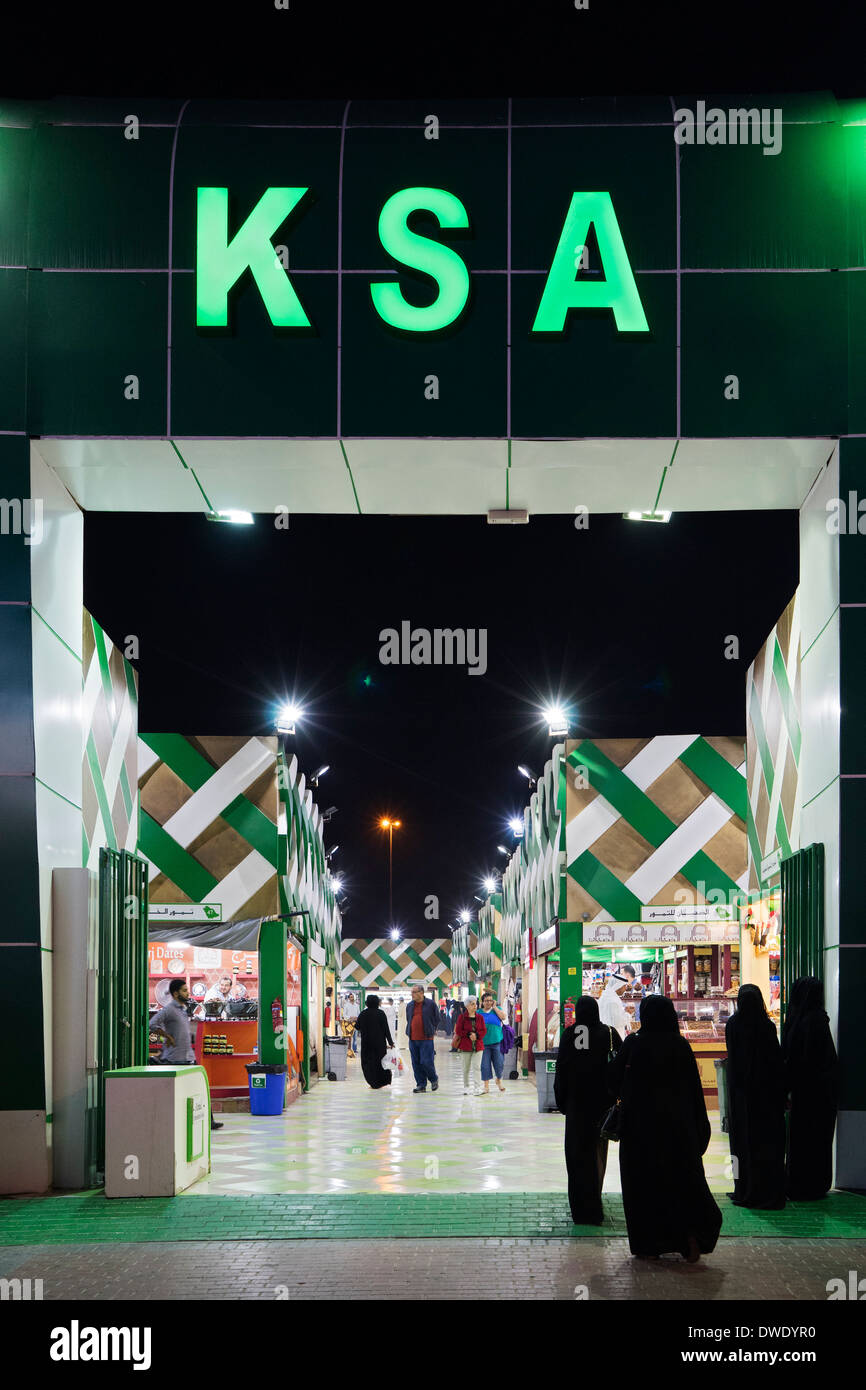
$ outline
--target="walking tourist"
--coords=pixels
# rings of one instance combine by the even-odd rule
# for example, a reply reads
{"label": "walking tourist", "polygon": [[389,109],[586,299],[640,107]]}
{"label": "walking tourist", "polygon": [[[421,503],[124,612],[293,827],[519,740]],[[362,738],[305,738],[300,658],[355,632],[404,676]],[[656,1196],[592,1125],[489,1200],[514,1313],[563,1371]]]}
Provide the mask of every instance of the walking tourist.
{"label": "walking tourist", "polygon": [[393,1041],[393,1046],[397,1045],[398,1026],[397,1023],[397,1012],[393,1000],[390,996],[380,1008],[387,1020],[389,1029],[392,1035]]}
{"label": "walking tourist", "polygon": [[608,1064],[622,1046],[622,1039],[614,1029],[600,1023],[597,1000],[586,995],[575,1002],[574,1023],[564,1030],[557,1057],[554,1090],[557,1107],[565,1116],[565,1157],[568,1180],[568,1198],[573,1224],[602,1225],[603,1215],[601,1195],[607,1161],[608,1141],[600,1136],[601,1123],[611,1104],[607,1081]]}
{"label": "walking tourist", "polygon": [[733,1160],[734,1204],[755,1209],[782,1209],[785,1204],[785,1098],[784,1065],[775,1026],[767,1013],[760,987],[746,983],[738,991],[736,1012],[726,1023],[727,1070],[730,1151]]}
{"label": "walking tourist", "polygon": [[488,992],[482,996],[480,1013],[485,1025],[481,1066],[481,1077],[484,1084],[480,1094],[489,1094],[489,1084],[492,1075],[495,1071],[497,1088],[501,1094],[506,1090],[501,1081],[504,1063],[501,1047],[503,1032],[502,1025],[505,1019],[504,1011],[495,1004],[493,994]]}
{"label": "walking tourist", "polygon": [[629,1035],[610,1064],[609,1084],[612,1093],[621,1100],[620,1163],[622,1194],[631,1254],[644,1259],[678,1250],[689,1263],[714,1250],[723,1218],[707,1186],[702,1159],[712,1137],[697,1064],[688,1042],[680,1035],[677,1015],[670,998],[652,995],[642,1002],[640,1031]]}
{"label": "walking tourist", "polygon": [[410,1055],[416,1084],[413,1093],[424,1093],[429,1079],[432,1091],[438,1090],[439,1082],[435,1067],[434,1039],[439,1020],[439,1011],[434,1001],[426,997],[422,988],[416,985],[411,992],[411,1000],[406,1009],[406,1027],[409,1040]]}
{"label": "walking tourist", "polygon": [[360,1013],[356,1022],[356,1033],[360,1038],[360,1048],[361,1068],[365,1079],[372,1089],[379,1089],[392,1083],[392,1072],[382,1066],[382,1060],[389,1047],[393,1046],[393,1039],[386,1015],[381,1009],[378,997],[370,994],[366,1000],[366,1006]]}
{"label": "walking tourist", "polygon": [[475,1088],[473,1074],[476,1070],[476,1060],[483,1051],[486,1024],[483,1017],[477,1009],[477,999],[472,995],[467,1002],[466,1010],[459,1015],[454,1029],[455,1049],[460,1052],[463,1066],[463,1077],[464,1095],[472,1093]]}
{"label": "walking tourist", "polygon": [[816,1200],[826,1195],[833,1183],[832,1152],[837,1113],[838,1059],[824,1005],[823,983],[816,977],[803,977],[794,982],[783,1028],[781,1044],[790,1101],[786,1185],[788,1197],[795,1200]]}

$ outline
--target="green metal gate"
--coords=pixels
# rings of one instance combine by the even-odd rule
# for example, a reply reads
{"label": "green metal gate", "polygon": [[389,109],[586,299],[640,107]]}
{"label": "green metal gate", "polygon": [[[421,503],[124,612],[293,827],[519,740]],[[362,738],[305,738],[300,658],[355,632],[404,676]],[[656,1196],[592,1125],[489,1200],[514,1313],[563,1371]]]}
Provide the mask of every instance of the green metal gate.
{"label": "green metal gate", "polygon": [[129,852],[100,849],[99,876],[99,916],[95,1094],[90,1112],[89,1150],[98,1173],[104,1172],[105,1136],[105,1071],[146,1064],[148,1057],[148,878],[146,861]]}
{"label": "green metal gate", "polygon": [[793,982],[801,976],[814,976],[824,981],[824,844],[813,844],[781,861],[781,915],[782,933],[780,969],[781,975],[781,1011],[784,1018]]}

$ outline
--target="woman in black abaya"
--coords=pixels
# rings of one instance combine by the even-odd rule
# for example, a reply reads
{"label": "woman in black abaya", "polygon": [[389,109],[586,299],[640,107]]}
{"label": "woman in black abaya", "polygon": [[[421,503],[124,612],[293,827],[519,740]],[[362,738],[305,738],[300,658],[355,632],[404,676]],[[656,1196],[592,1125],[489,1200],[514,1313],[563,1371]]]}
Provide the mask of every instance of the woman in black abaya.
{"label": "woman in black abaya", "polygon": [[832,1149],[837,1113],[837,1083],[838,1061],[824,1004],[823,983],[815,977],[803,977],[794,982],[782,1034],[782,1047],[790,1105],[786,1183],[788,1197],[795,1200],[816,1200],[826,1195],[832,1185]]}
{"label": "woman in black abaya", "polygon": [[601,1025],[597,1001],[589,996],[576,1000],[573,1025],[564,1030],[558,1051],[554,1088],[557,1107],[565,1116],[565,1158],[568,1177],[568,1196],[573,1224],[601,1225],[603,1221],[601,1191],[606,1167],[608,1143],[600,1138],[600,1123],[610,1106],[606,1077],[609,1056],[621,1047],[622,1039],[615,1029]]}
{"label": "woman in black abaya", "polygon": [[649,995],[641,1004],[639,1033],[629,1035],[609,1067],[608,1080],[612,1093],[622,1099],[620,1162],[622,1190],[630,1249],[636,1257],[650,1258],[678,1250],[690,1263],[715,1249],[723,1218],[707,1186],[702,1161],[711,1133],[697,1065],[689,1044],[681,1037],[675,1009],[669,998]]}
{"label": "woman in black abaya", "polygon": [[394,1045],[387,1019],[380,1009],[380,1002],[377,996],[367,996],[365,1009],[361,1012],[356,1022],[356,1033],[360,1035],[361,1041],[360,1055],[362,1072],[368,1084],[375,1090],[391,1084],[392,1078],[391,1072],[382,1066],[382,1060],[388,1048]]}
{"label": "woman in black abaya", "polygon": [[726,1023],[727,1068],[730,1152],[734,1161],[734,1204],[750,1208],[772,1210],[784,1208],[785,1202],[785,1092],[783,1059],[774,1024],[767,1014],[762,994],[757,985],[745,984],[738,991],[736,1012]]}

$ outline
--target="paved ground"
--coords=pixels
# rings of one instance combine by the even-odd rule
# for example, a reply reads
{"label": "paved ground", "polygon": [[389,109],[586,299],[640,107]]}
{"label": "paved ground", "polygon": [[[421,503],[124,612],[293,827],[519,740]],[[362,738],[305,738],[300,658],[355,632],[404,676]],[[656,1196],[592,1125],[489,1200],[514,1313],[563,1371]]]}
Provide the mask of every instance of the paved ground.
{"label": "paved ground", "polygon": [[632,1260],[625,1236],[616,1146],[612,1146],[605,1189],[605,1227],[572,1227],[565,1197],[562,1116],[538,1114],[535,1087],[526,1080],[509,1083],[505,1096],[464,1097],[456,1058],[442,1053],[440,1091],[414,1097],[408,1071],[388,1090],[373,1093],[363,1083],[354,1062],[346,1083],[321,1083],[279,1118],[226,1114],[224,1129],[213,1134],[212,1177],[177,1198],[107,1200],[101,1191],[0,1200],[0,1279],[40,1280],[44,1300],[239,1300],[420,1299],[424,1300],[531,1299],[762,1301],[773,1299],[827,1301],[827,1281],[866,1271],[866,1198],[834,1192],[822,1202],[789,1204],[783,1212],[749,1212],[730,1205],[726,1139],[717,1130],[704,1166],[724,1216],[721,1238],[714,1254],[691,1267],[675,1256],[653,1263]]}
{"label": "paved ground", "polygon": [[675,1256],[655,1263],[631,1260],[625,1239],[590,1237],[581,1239],[403,1239],[398,1244],[386,1240],[201,1242],[24,1247],[0,1250],[0,1277],[42,1279],[44,1300],[118,1300],[146,1298],[180,1300],[364,1300],[403,1299],[475,1301],[479,1296],[499,1300],[695,1300],[708,1301],[827,1300],[826,1282],[833,1277],[848,1280],[850,1270],[866,1270],[866,1240],[723,1240],[713,1255],[691,1267]]}

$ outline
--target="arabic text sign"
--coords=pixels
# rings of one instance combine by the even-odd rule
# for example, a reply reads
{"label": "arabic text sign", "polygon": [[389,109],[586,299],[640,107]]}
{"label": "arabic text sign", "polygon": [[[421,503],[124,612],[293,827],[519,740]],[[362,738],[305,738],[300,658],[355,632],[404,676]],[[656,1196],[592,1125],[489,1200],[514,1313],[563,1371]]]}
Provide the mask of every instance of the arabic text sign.
{"label": "arabic text sign", "polygon": [[150,904],[148,911],[149,923],[164,921],[171,922],[177,921],[196,922],[222,922],[222,903],[210,903],[176,904]]}
{"label": "arabic text sign", "polygon": [[697,923],[728,922],[736,920],[736,910],[733,905],[708,903],[700,904],[685,903],[672,905],[650,905],[641,907],[641,923]]}
{"label": "arabic text sign", "polygon": [[735,922],[693,922],[677,925],[669,922],[649,925],[611,923],[585,924],[583,928],[583,945],[588,946],[643,946],[652,947],[670,945],[714,944],[728,944],[735,945],[739,943],[739,925]]}

